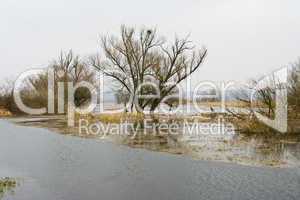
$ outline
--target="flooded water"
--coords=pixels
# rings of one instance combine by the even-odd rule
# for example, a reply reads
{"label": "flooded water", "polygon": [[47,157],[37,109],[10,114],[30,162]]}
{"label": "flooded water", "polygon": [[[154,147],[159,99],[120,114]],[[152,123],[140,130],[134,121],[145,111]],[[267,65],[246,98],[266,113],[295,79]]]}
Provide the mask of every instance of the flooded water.
{"label": "flooded water", "polygon": [[[153,132],[151,128],[147,132],[142,131],[134,136],[125,134],[111,135],[109,134],[104,137],[101,135],[91,135],[79,134],[79,127],[66,127],[66,119],[62,116],[41,116],[37,117],[14,118],[10,120],[22,125],[47,128],[53,131],[67,135],[78,136],[86,138],[100,139],[104,139],[120,145],[125,145],[134,148],[138,148],[167,153],[184,155],[194,159],[219,161],[254,166],[292,167],[300,167],[300,135],[287,135],[281,134],[256,135],[248,136],[237,132],[233,129],[225,130],[226,122],[215,123],[211,122],[207,122],[195,123],[198,126],[181,128],[174,135],[164,131]],[[193,130],[189,133],[187,129]],[[96,122],[101,124],[101,122]]]}
{"label": "flooded water", "polygon": [[155,199],[264,199],[300,199],[300,168],[294,167],[284,169],[264,167],[250,167],[219,162],[194,160],[184,156],[132,148],[122,145],[118,145],[102,140],[74,137],[54,133],[48,130],[39,128],[23,127],[1,120],[0,125],[0,177],[11,177],[17,180],[17,185],[3,194],[2,199],[25,200],[80,200],[84,199],[89,200],[110,199],[114,200]]}

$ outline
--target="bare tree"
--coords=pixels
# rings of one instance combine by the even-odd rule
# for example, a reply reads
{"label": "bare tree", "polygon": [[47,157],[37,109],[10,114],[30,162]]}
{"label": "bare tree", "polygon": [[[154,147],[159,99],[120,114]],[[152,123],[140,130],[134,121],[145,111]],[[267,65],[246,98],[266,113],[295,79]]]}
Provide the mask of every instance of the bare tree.
{"label": "bare tree", "polygon": [[[95,71],[91,69],[86,61],[82,59],[77,55],[74,55],[73,51],[71,50],[65,53],[63,53],[62,51],[58,59],[53,61],[50,65],[54,70],[55,78],[55,83],[60,82],[64,82],[64,90],[67,91],[67,82],[71,82],[74,84],[78,83],[82,81],[86,81],[93,84],[95,83]],[[91,98],[90,97],[89,91],[85,88],[78,88],[75,94],[75,105],[78,106],[86,101]],[[64,98],[64,102],[67,102],[67,96],[66,94]],[[56,83],[54,87],[57,87]]]}
{"label": "bare tree", "polygon": [[[64,93],[67,94],[67,82],[71,82],[74,84],[78,83],[81,81],[86,81],[90,83],[95,84],[95,72],[94,68],[88,66],[88,63],[86,62],[78,56],[75,56],[71,50],[65,53],[61,53],[58,59],[51,62],[48,67],[54,69],[54,99],[56,103],[58,98],[57,89],[58,87],[57,82],[64,82]],[[48,91],[48,73],[46,67],[44,72],[36,75],[25,80],[23,85],[20,89],[20,93],[24,104],[33,108],[47,107],[48,97],[47,99]],[[0,87],[1,92],[0,99],[0,104],[12,112],[15,113],[21,112],[17,107],[14,101],[13,94],[12,96],[14,83],[10,81]],[[75,93],[75,105],[78,106],[89,100],[91,96],[90,92],[85,88],[78,88]],[[66,108],[67,100],[67,95],[64,95],[64,102]]]}
{"label": "bare tree", "polygon": [[288,102],[290,107],[296,112],[300,110],[300,58],[298,61],[292,64],[291,65],[289,68],[289,74],[288,91]]}
{"label": "bare tree", "polygon": [[13,79],[7,79],[1,84],[0,89],[0,105],[1,107],[6,109],[12,112],[16,111],[17,109],[13,99],[12,93],[13,95],[14,81],[11,80]]}
{"label": "bare tree", "polygon": [[[136,33],[135,29],[121,26],[121,37],[108,36],[104,36],[101,41],[104,54],[104,58],[101,59],[99,55],[91,58],[91,64],[107,76],[112,78],[132,96],[131,105],[131,110],[135,104],[135,108],[139,111],[143,111],[147,106],[153,112],[164,99],[167,96],[171,93],[180,82],[184,80],[199,68],[203,62],[207,54],[207,50],[204,48],[200,50],[196,50],[192,43],[187,37],[182,39],[176,38],[173,44],[169,45],[160,37],[158,37],[156,30],[147,29],[143,29]],[[142,98],[138,95],[156,94],[158,89],[161,95],[151,98]],[[148,84],[150,81],[152,85]]]}
{"label": "bare tree", "polygon": [[[280,82],[278,77],[274,73],[262,79],[253,79],[247,84],[242,87],[237,89],[234,93],[235,99],[239,101],[244,103],[243,109],[247,109],[249,114],[250,117],[254,110],[269,117],[274,117],[276,104],[275,101],[276,94],[276,90],[285,87],[283,83]],[[232,114],[238,115],[239,114],[233,111],[234,110],[227,109],[228,112]],[[253,94],[252,99],[250,98]]]}

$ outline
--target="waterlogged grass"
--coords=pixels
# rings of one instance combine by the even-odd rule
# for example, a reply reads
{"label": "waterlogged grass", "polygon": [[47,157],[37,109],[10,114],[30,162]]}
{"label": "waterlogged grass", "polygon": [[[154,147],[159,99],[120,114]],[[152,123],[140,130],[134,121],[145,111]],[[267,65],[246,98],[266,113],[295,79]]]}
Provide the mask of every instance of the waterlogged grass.
{"label": "waterlogged grass", "polygon": [[227,118],[228,122],[232,123],[235,127],[236,131],[237,131],[242,134],[250,135],[254,135],[259,134],[259,135],[264,134],[262,135],[270,134],[274,134],[276,131],[259,121],[258,119],[254,118],[251,119],[246,116],[242,116],[244,117],[239,119],[233,116],[234,117],[231,117]]}

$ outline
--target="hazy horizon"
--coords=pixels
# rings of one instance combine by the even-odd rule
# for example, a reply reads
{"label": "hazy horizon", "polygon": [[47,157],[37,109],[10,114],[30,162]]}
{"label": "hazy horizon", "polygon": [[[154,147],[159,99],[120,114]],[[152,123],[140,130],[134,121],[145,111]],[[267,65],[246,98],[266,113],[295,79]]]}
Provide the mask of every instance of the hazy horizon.
{"label": "hazy horizon", "polygon": [[25,1],[3,0],[0,9],[0,21],[2,25],[0,41],[0,50],[2,57],[0,61],[0,74],[1,80],[8,77],[15,76],[26,69],[44,67],[59,55],[60,51],[72,49],[77,53],[83,56],[99,52],[99,39],[101,34],[118,34],[121,24],[137,27],[156,27],[161,35],[167,37],[168,40],[172,40],[176,34],[183,36],[190,33],[191,39],[198,47],[205,46],[208,50],[208,56],[202,67],[193,76],[193,82],[204,80],[220,81],[225,80],[243,80],[262,75],[284,66],[290,62],[294,62],[300,55],[299,37],[300,33],[300,15],[299,11],[300,2],[295,0],[267,0],[263,1],[255,0],[203,0],[199,1],[193,0],[182,1],[176,0],[154,1],[142,1],[134,0],[125,2],[116,0],[106,1],[89,0],[85,1],[61,1],[55,0],[46,2],[30,0]]}

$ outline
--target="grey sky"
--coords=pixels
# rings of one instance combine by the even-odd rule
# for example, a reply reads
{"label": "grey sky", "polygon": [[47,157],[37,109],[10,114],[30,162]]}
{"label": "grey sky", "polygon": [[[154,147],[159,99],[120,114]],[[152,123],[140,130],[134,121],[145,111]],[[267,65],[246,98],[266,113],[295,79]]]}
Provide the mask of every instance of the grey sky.
{"label": "grey sky", "polygon": [[4,79],[29,68],[46,66],[49,60],[56,58],[61,50],[72,49],[79,54],[86,55],[99,51],[99,36],[104,33],[118,33],[121,24],[131,25],[136,27],[147,26],[156,26],[160,33],[172,39],[176,33],[181,36],[191,32],[191,38],[198,46],[205,45],[208,49],[209,54],[205,63],[194,77],[194,81],[205,80],[240,80],[261,75],[296,60],[300,53],[300,0],[150,0],[146,1],[142,0],[87,0],[83,1],[69,0],[1,0],[0,13],[0,22],[1,26],[0,33],[0,78]]}

